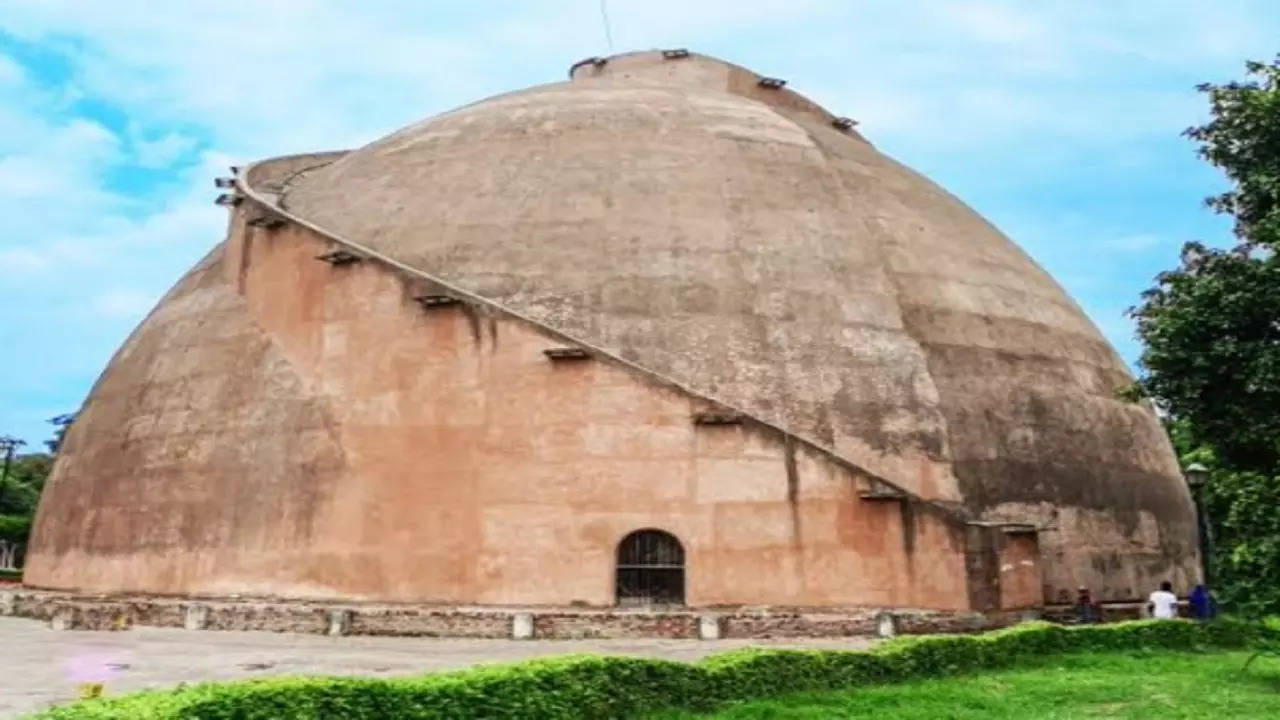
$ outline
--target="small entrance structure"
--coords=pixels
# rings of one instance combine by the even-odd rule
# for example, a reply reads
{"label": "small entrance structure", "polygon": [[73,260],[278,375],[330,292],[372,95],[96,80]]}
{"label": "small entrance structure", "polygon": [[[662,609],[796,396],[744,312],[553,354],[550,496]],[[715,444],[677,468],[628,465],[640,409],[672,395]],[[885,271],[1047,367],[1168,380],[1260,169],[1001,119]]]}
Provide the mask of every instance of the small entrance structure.
{"label": "small entrance structure", "polygon": [[683,605],[685,600],[685,555],[683,547],[676,537],[662,530],[646,529],[632,532],[618,544],[616,579],[616,601],[619,606]]}

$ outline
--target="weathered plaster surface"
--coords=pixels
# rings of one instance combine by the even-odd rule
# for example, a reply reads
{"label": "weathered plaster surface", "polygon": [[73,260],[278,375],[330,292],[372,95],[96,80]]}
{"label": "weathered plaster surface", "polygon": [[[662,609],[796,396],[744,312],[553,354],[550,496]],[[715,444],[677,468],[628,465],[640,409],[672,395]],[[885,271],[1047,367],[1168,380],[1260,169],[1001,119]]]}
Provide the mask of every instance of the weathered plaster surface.
{"label": "weathered plaster surface", "polygon": [[[291,210],[415,267],[431,272],[800,434],[926,498],[962,501],[975,518],[1033,521],[1048,529],[1041,548],[1058,560],[1045,570],[1051,595],[1085,582],[1104,598],[1134,597],[1164,578],[1189,584],[1197,566],[1193,509],[1168,442],[1150,409],[1116,400],[1115,392],[1131,380],[1123,364],[1073,300],[1018,247],[946,191],[877,152],[859,136],[831,128],[831,114],[795,93],[760,88],[754,73],[703,56],[664,61],[657,53],[634,53],[576,67],[572,81],[503,95],[414,125],[346,156],[297,183],[285,197]],[[1030,506],[1054,508],[1060,515],[1019,512]]]}
{"label": "weathered plaster surface", "polygon": [[947,457],[944,420],[923,349],[906,331],[883,247],[868,240],[864,209],[852,204],[823,143],[867,144],[828,127],[805,125],[727,91],[727,65],[694,61],[657,78],[639,74],[653,59],[645,55],[620,73],[512,93],[415,125],[351,153],[295,185],[284,197],[284,206],[318,224],[643,365],[840,450],[854,462],[932,499],[960,499]]}
{"label": "weathered plaster surface", "polygon": [[[857,478],[816,451],[793,447],[797,490],[791,498],[786,445],[778,436],[749,425],[699,426],[692,420],[701,403],[604,361],[549,361],[542,350],[562,344],[524,324],[462,305],[424,310],[413,298],[424,287],[372,263],[335,267],[315,259],[328,245],[305,229],[255,230],[236,220],[228,243],[185,279],[123,349],[69,437],[40,516],[26,580],[35,585],[107,592],[230,593],[498,604],[612,604],[615,544],[632,530],[653,526],[676,534],[688,552],[689,604],[867,605],[964,609],[963,535],[940,517],[926,513],[904,529],[900,503],[860,501]],[[239,390],[237,382],[266,382],[260,393]],[[144,417],[149,431],[134,431]]]}
{"label": "weathered plaster surface", "polygon": [[[355,152],[258,165],[249,181],[303,219],[642,367],[641,374],[609,362],[550,363],[541,351],[564,341],[501,312],[468,306],[423,311],[410,298],[422,291],[408,276],[371,263],[335,268],[313,260],[325,243],[300,228],[246,230],[240,208],[227,243],[188,276],[122,348],[70,433],[38,520],[27,578],[47,586],[504,603],[610,603],[613,546],[629,530],[653,525],[675,533],[688,549],[691,603],[876,604],[951,608],[1026,600],[1028,578],[1001,579],[993,545],[975,554],[962,529],[927,504],[858,500],[850,465],[867,469],[921,499],[958,505],[973,518],[1039,526],[1042,590],[1051,600],[1085,583],[1102,599],[1132,598],[1166,577],[1181,585],[1196,578],[1194,515],[1169,444],[1149,410],[1114,399],[1129,375],[1094,326],[1041,268],[961,202],[831,123],[831,114],[795,93],[759,88],[754,73],[697,55],[677,62],[640,52],[577,68],[573,81],[507,94],[414,125]],[[665,378],[790,431],[812,444],[786,442],[760,425],[704,427],[689,421],[703,403],[654,378]],[[983,589],[965,583],[966,563],[986,573]]]}

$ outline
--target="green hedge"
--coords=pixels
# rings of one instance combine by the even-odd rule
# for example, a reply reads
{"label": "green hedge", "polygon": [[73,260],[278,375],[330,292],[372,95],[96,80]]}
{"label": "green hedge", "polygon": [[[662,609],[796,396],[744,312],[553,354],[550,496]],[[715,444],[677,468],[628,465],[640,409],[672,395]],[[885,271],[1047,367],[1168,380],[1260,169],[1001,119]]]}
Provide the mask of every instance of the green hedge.
{"label": "green hedge", "polygon": [[901,638],[867,651],[749,649],[721,654],[693,664],[639,658],[580,656],[487,667],[407,679],[331,678],[293,678],[200,685],[171,691],[142,693],[111,699],[86,701],[37,714],[39,720],[361,720],[449,718],[619,718],[670,707],[702,710],[733,702],[802,691],[824,690],[1004,667],[1052,654],[1085,651],[1176,650],[1280,647],[1280,630],[1242,621],[1222,620],[1204,624],[1181,621],[1148,621],[1070,628],[1035,622],[979,636],[954,635]]}

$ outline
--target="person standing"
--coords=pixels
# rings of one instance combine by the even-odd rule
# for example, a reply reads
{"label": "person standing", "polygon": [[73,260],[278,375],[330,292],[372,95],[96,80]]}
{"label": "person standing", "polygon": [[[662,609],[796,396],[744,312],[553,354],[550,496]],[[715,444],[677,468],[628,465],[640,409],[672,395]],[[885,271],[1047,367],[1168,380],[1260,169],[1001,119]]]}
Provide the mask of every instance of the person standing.
{"label": "person standing", "polygon": [[1160,589],[1151,593],[1147,607],[1150,616],[1159,619],[1175,619],[1178,615],[1178,598],[1172,591],[1172,584],[1166,581],[1161,583]]}
{"label": "person standing", "polygon": [[1096,603],[1092,600],[1090,592],[1086,586],[1080,586],[1078,591],[1075,608],[1076,620],[1078,624],[1092,624],[1100,621],[1101,617],[1100,609]]}
{"label": "person standing", "polygon": [[1216,616],[1216,604],[1211,594],[1203,584],[1195,586],[1188,600],[1194,618],[1198,620],[1209,620]]}

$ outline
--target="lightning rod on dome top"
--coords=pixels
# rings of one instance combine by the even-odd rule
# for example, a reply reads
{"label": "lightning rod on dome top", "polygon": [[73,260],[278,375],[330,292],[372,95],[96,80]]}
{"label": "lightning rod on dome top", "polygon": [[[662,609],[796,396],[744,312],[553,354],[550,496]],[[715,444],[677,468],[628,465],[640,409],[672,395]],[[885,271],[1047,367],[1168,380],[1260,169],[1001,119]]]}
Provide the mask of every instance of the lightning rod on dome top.
{"label": "lightning rod on dome top", "polygon": [[609,52],[613,53],[613,40],[612,40],[610,24],[607,11],[607,0],[600,0],[600,10],[604,32]]}

